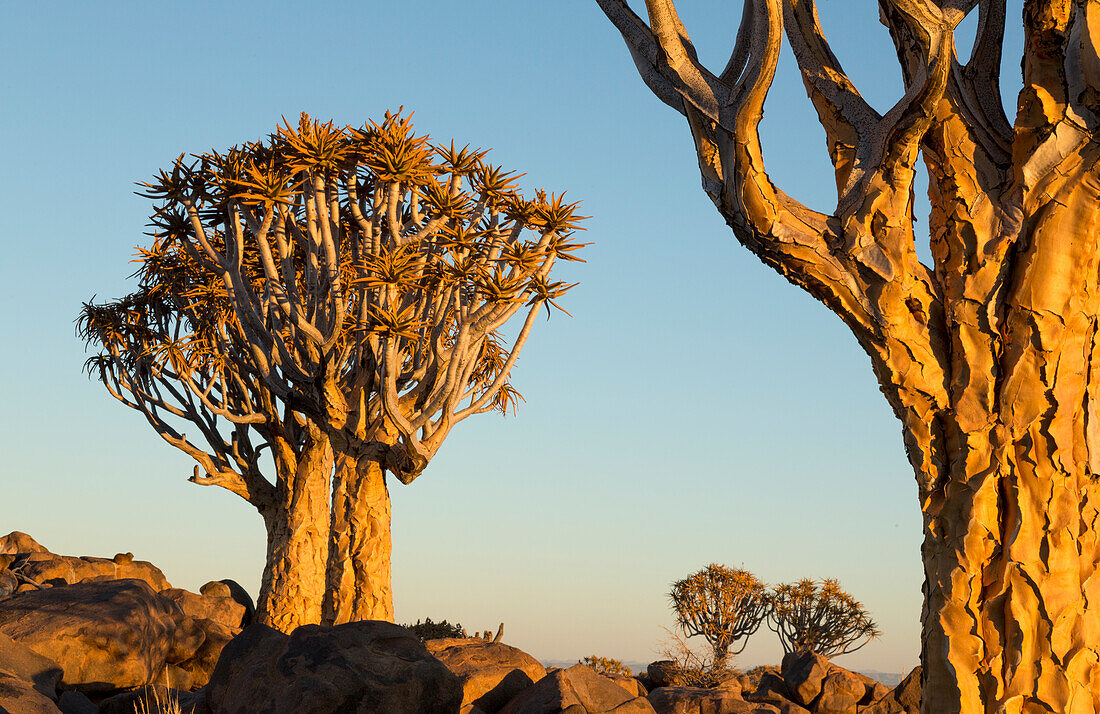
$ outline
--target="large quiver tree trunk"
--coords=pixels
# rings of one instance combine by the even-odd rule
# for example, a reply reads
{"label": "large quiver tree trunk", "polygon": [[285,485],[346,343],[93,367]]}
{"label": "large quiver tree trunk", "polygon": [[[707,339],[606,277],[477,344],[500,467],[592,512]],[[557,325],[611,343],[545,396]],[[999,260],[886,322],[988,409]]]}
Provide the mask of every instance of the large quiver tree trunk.
{"label": "large quiver tree trunk", "polygon": [[275,457],[284,462],[280,471],[289,475],[276,484],[271,504],[261,509],[267,532],[267,557],[257,601],[257,621],[287,633],[304,624],[320,624],[325,593],[333,452],[326,437],[314,433],[297,455],[284,443],[277,442],[275,447],[282,452]]}
{"label": "large quiver tree trunk", "polygon": [[[704,187],[745,247],[840,315],[868,354],[882,390],[902,425],[906,449],[917,477],[924,522],[925,604],[923,618],[924,714],[995,712],[1100,712],[1100,579],[1094,576],[1100,552],[1096,522],[1100,511],[1100,354],[1097,350],[1100,193],[1097,168],[1100,131],[1100,4],[1083,0],[1028,0],[1023,85],[1015,127],[1004,116],[998,84],[1005,11],[1004,0],[880,0],[881,15],[895,42],[906,82],[906,95],[884,116],[865,103],[828,48],[812,0],[750,0],[730,63],[719,76],[701,66],[671,0],[647,0],[648,25],[621,0],[597,0],[627,42],[643,78],[658,97],[686,116],[694,136]],[[825,133],[836,174],[839,204],[831,216],[812,211],[773,186],[764,169],[757,128],[780,49],[784,27]],[[913,177],[922,154],[930,175],[932,268],[917,258],[912,222]],[[980,19],[975,49],[965,66],[955,56],[953,29],[975,7]]]}
{"label": "large quiver tree trunk", "polygon": [[357,459],[344,455],[339,459],[335,481],[324,616],[325,623],[334,624],[364,620],[393,621],[391,506],[384,468],[378,460],[367,458]]}

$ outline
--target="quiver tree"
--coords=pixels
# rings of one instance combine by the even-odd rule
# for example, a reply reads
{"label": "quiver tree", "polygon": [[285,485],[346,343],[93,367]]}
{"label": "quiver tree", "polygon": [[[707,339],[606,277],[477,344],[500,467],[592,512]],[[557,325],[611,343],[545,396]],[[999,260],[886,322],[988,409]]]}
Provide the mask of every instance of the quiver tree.
{"label": "quiver tree", "polygon": [[[669,595],[678,626],[687,637],[700,636],[709,644],[713,651],[712,667],[717,671],[725,670],[729,655],[739,654],[747,644],[747,638],[757,631],[767,613],[768,599],[765,585],[749,571],[711,564],[692,575],[673,584]],[[742,645],[731,654],[730,648],[740,640]]]}
{"label": "quiver tree", "polygon": [[769,595],[770,607],[767,617],[768,625],[779,637],[785,654],[800,651],[811,651],[828,658],[854,652],[881,634],[873,621],[860,603],[842,589],[835,579],[823,579],[820,584],[811,579],[802,579],[796,583],[776,585]]}
{"label": "quiver tree", "polygon": [[[575,205],[540,191],[527,200],[515,188],[517,176],[486,163],[486,152],[432,145],[427,137],[414,136],[409,118],[387,114],[383,123],[341,128],[302,116],[298,126],[282,125],[268,139],[178,160],[145,187],[155,201],[154,246],[142,258],[144,265],[175,260],[199,272],[204,291],[184,295],[195,303],[216,303],[225,316],[220,326],[235,369],[270,397],[271,411],[279,407],[322,435],[335,460],[323,620],[393,619],[390,579],[390,508],[385,472],[408,484],[421,473],[455,424],[473,414],[512,408],[519,397],[507,378],[539,314],[572,287],[549,277],[556,260],[577,260],[571,234],[580,227]],[[519,312],[523,324],[506,334],[504,325]]]}
{"label": "quiver tree", "polygon": [[[1087,0],[1027,0],[1023,78],[1014,125],[1004,115],[998,83],[1005,14],[1005,0],[879,0],[880,15],[896,46],[907,91],[884,116],[867,105],[829,48],[812,0],[748,0],[729,65],[717,75],[701,65],[671,0],[647,0],[648,25],[621,0],[597,0],[627,42],[642,77],[657,96],[688,119],[706,191],[743,245],[840,316],[869,356],[879,385],[902,425],[907,454],[916,474],[924,523],[923,708],[924,713],[1019,711],[1093,712],[1100,710],[1100,557],[1100,413],[1100,364],[1097,218],[1100,106],[1099,5]],[[831,215],[811,210],[772,184],[763,163],[758,126],[785,30],[822,126],[835,170],[838,200]],[[931,267],[917,258],[913,225],[913,178],[921,157],[929,172]],[[975,47],[965,64],[955,55],[954,28],[972,10],[979,13]]]}

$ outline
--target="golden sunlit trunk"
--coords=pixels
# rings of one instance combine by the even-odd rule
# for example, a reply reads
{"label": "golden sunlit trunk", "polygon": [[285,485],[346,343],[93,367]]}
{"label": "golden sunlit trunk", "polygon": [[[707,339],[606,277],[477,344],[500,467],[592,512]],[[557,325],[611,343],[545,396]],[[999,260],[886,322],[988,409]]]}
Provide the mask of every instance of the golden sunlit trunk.
{"label": "golden sunlit trunk", "polygon": [[[817,298],[845,322],[869,357],[882,392],[902,423],[906,450],[916,476],[924,525],[923,714],[1090,713],[1100,712],[1100,538],[1100,352],[1096,341],[1100,307],[1100,4],[1092,0],[1028,0],[1024,5],[1023,83],[1013,124],[1005,114],[999,80],[1007,12],[1005,0],[878,0],[878,13],[896,48],[907,92],[883,115],[865,102],[828,45],[813,0],[756,0],[749,5],[728,66],[717,76],[701,64],[671,0],[647,1],[648,25],[622,0],[596,0],[627,42],[638,70],[655,95],[685,116],[694,136],[704,187],[741,242],[782,275]],[[835,171],[838,201],[832,214],[818,213],[776,188],[765,170],[758,128],[785,34],[822,127]],[[913,228],[914,168],[922,156],[929,175],[931,265],[919,260]],[[965,65],[955,52],[955,29],[969,12],[977,13],[977,33]]]}
{"label": "golden sunlit trunk", "polygon": [[337,624],[362,620],[383,620],[392,622],[394,618],[391,567],[391,506],[385,472],[377,461],[366,459],[340,458],[335,483],[324,617],[326,623]]}
{"label": "golden sunlit trunk", "polygon": [[[1007,283],[999,329],[961,305],[954,314],[951,374],[956,375],[952,399],[955,409],[936,418],[943,437],[937,440],[910,433],[911,444],[927,454],[939,454],[948,461],[940,476],[923,477],[922,504],[925,525],[924,712],[1047,712],[1090,713],[1100,711],[1100,575],[1100,437],[1097,398],[1100,387],[1100,350],[1096,341],[1100,308],[1100,250],[1095,239],[1100,198],[1095,180],[1077,183],[1070,171],[1067,185],[1023,222],[1012,282]],[[962,201],[961,190],[937,194],[942,208]],[[944,230],[945,247],[964,243],[954,226]],[[973,220],[964,229],[972,232],[982,224]]]}
{"label": "golden sunlit trunk", "polygon": [[1095,576],[1100,549],[1098,536],[1100,489],[1086,471],[1066,472],[1073,456],[1048,452],[1049,442],[1038,423],[1024,438],[999,447],[979,434],[962,435],[970,448],[968,462],[926,501],[923,555],[926,577],[923,619],[924,702],[924,714],[1018,712],[1092,713],[1100,710],[1100,580]]}
{"label": "golden sunlit trunk", "polygon": [[264,516],[268,535],[266,564],[257,603],[257,621],[287,633],[302,625],[321,623],[328,553],[329,493],[333,461],[332,451],[327,441],[323,439],[306,444],[288,483],[280,483],[276,488],[277,502]]}

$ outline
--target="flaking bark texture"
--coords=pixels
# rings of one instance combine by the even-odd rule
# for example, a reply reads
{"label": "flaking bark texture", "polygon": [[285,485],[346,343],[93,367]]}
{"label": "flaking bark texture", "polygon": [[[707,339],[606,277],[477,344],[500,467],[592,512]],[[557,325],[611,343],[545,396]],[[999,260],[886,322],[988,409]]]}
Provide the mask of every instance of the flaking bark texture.
{"label": "flaking bark texture", "polygon": [[378,461],[367,458],[359,459],[344,458],[337,473],[334,494],[324,619],[325,624],[338,624],[363,620],[383,620],[392,622],[394,618],[391,572],[392,543],[391,530],[391,504],[384,469]]}
{"label": "flaking bark texture", "polygon": [[[288,634],[301,625],[321,623],[325,591],[328,548],[329,501],[333,456],[328,440],[318,435],[302,449],[292,469],[285,469],[294,476],[276,486],[276,502],[262,511],[267,531],[267,557],[257,602],[257,621]],[[288,450],[284,455],[293,458],[293,452]]]}
{"label": "flaking bark texture", "polygon": [[[865,103],[829,49],[811,0],[749,0],[729,66],[718,76],[700,65],[671,0],[647,0],[648,25],[621,0],[597,0],[625,38],[644,79],[657,96],[686,116],[695,139],[704,187],[743,244],[792,282],[810,292],[844,320],[868,354],[884,394],[903,426],[904,443],[917,478],[924,523],[923,712],[1100,712],[1100,482],[1100,355],[1096,331],[1100,314],[1099,178],[1100,3],[1081,0],[1029,0],[1025,7],[1024,85],[1014,126],[1005,118],[997,85],[1006,8],[1003,0],[880,0],[881,18],[893,37],[906,82],[906,94],[883,116]],[[785,29],[823,128],[836,172],[838,206],[831,216],[810,210],[775,187],[764,170],[757,128]],[[912,215],[914,166],[922,157],[930,174],[932,267],[917,260]],[[955,54],[953,30],[967,13],[979,12],[979,30],[972,56],[964,65]]]}

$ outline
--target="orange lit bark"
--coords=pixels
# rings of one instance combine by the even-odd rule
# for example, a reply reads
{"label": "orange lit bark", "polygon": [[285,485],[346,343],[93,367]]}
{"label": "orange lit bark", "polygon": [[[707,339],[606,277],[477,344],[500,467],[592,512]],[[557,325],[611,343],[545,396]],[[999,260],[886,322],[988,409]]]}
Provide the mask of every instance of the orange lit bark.
{"label": "orange lit bark", "polygon": [[326,438],[311,440],[301,451],[301,455],[295,460],[292,452],[287,454],[292,460],[287,471],[291,476],[276,485],[274,503],[261,510],[267,531],[267,557],[257,602],[257,621],[287,633],[302,625],[321,623],[326,580],[325,576],[328,554],[329,493],[333,463],[332,450]]}
{"label": "orange lit bark", "polygon": [[385,472],[379,462],[369,459],[358,459],[344,458],[336,476],[325,606],[325,622],[335,624],[363,620],[383,620],[392,622],[394,618],[391,564],[392,543],[391,534],[391,507]]}
{"label": "orange lit bark", "polygon": [[[908,90],[893,109],[881,116],[863,100],[828,47],[812,0],[750,0],[730,63],[718,76],[701,66],[671,0],[647,0],[648,25],[622,0],[596,0],[624,37],[645,82],[659,98],[686,116],[694,136],[704,187],[743,245],[840,316],[866,351],[883,392],[902,425],[906,450],[916,475],[924,520],[923,703],[924,713],[1100,712],[1100,537],[1100,437],[1098,325],[1100,318],[1100,172],[1100,4],[1078,0],[1029,0],[1025,7],[1024,85],[1014,126],[1005,118],[998,83],[1005,10],[1004,0],[879,0],[880,16],[895,42]],[[773,186],[764,168],[757,128],[785,29],[824,131],[836,173],[838,205],[830,216],[810,210]],[[916,257],[912,204],[914,168],[922,156],[930,174],[932,267]],[[953,28],[976,7],[980,24],[972,57],[963,65],[955,56]]]}

